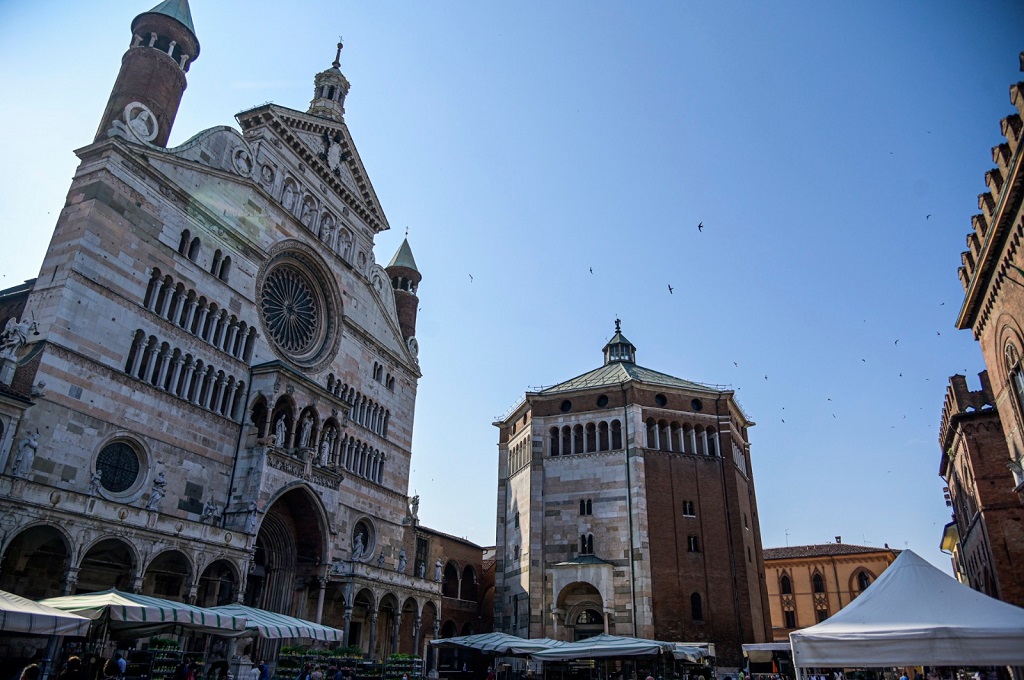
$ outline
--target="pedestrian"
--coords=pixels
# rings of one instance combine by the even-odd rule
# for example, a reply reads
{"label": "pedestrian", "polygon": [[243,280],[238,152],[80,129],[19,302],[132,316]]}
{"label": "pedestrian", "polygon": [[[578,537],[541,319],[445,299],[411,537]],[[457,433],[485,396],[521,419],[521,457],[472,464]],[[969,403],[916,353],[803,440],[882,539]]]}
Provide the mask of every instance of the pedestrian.
{"label": "pedestrian", "polygon": [[114,659],[117,665],[118,669],[118,675],[121,679],[125,676],[127,663],[125,658],[119,653],[115,653]]}
{"label": "pedestrian", "polygon": [[64,668],[57,677],[57,680],[86,680],[85,674],[82,668],[82,662],[80,657],[76,656],[70,656]]}
{"label": "pedestrian", "polygon": [[249,680],[259,680],[260,672],[259,663],[254,664],[249,672]]}
{"label": "pedestrian", "polygon": [[105,679],[109,680],[118,678],[119,670],[115,659],[112,657],[106,661],[103,667],[102,672]]}
{"label": "pedestrian", "polygon": [[311,671],[310,676],[310,680],[324,680],[324,674],[319,668],[319,664],[314,664]]}
{"label": "pedestrian", "polygon": [[184,657],[181,664],[176,669],[174,675],[174,680],[194,680],[194,675],[192,669],[192,662],[190,657]]}
{"label": "pedestrian", "polygon": [[268,665],[262,660],[257,663],[260,673],[258,680],[270,680],[269,671]]}
{"label": "pedestrian", "polygon": [[40,669],[38,665],[33,663],[28,665],[23,669],[19,680],[38,680],[40,673]]}
{"label": "pedestrian", "polygon": [[300,671],[296,679],[297,680],[311,680],[311,664],[307,662]]}

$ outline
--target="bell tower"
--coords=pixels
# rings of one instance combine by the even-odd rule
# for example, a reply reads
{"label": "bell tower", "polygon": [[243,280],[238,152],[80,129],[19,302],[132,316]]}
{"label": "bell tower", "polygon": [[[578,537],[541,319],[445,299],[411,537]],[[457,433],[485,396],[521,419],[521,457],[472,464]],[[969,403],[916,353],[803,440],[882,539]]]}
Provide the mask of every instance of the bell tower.
{"label": "bell tower", "polygon": [[392,282],[402,335],[406,339],[415,336],[416,322],[419,302],[417,292],[422,276],[418,270],[407,239],[404,239],[400,247],[391,261],[386,270]]}
{"label": "bell tower", "polygon": [[187,86],[186,75],[192,62],[198,57],[200,46],[194,30],[188,0],[164,0],[159,5],[135,18],[131,26],[134,39],[122,59],[122,64],[103,115],[94,141],[100,141],[110,136],[120,136],[162,146],[166,145],[183,93]]}
{"label": "bell tower", "polygon": [[314,95],[307,113],[314,115],[332,119],[340,122],[344,121],[344,102],[350,88],[350,83],[340,71],[340,55],[344,45],[340,41],[337,45],[336,57],[331,67],[317,74],[314,80],[315,87]]}

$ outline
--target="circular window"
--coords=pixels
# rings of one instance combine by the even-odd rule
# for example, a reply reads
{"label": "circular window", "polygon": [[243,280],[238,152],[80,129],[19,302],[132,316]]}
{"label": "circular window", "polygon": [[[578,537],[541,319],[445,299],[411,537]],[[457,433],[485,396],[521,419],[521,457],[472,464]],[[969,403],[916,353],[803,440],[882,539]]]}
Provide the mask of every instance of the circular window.
{"label": "circular window", "polygon": [[655,401],[657,405],[662,407],[666,406],[667,402],[667,397],[663,394],[657,394],[655,397]]}
{"label": "circular window", "polygon": [[703,405],[701,399],[693,399],[691,402],[691,406],[692,410],[698,412],[702,410]]}
{"label": "circular window", "polygon": [[335,298],[333,282],[326,276],[314,256],[299,244],[289,243],[287,247],[270,259],[258,281],[257,297],[261,321],[275,351],[283,357],[306,368],[317,369],[333,357],[339,341],[339,314],[340,302]]}
{"label": "circular window", "polygon": [[102,475],[100,481],[104,489],[113,493],[123,493],[132,487],[138,478],[140,470],[140,460],[138,454],[133,447],[124,442],[115,442],[108,445],[101,450],[96,460],[96,471]]}
{"label": "circular window", "polygon": [[567,412],[571,410],[572,404],[570,400],[564,400],[559,407],[562,412]]}
{"label": "circular window", "polygon": [[603,408],[607,406],[609,401],[608,397],[606,395],[602,395],[598,397],[596,404],[599,408]]}

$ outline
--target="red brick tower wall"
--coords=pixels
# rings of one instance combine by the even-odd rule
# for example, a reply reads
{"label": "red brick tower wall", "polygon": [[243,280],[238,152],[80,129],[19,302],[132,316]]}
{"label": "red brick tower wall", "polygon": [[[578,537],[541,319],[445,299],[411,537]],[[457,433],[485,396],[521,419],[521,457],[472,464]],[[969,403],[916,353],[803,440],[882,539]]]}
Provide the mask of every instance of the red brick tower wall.
{"label": "red brick tower wall", "polygon": [[[394,286],[395,297],[401,331],[404,338],[415,336],[417,315],[419,302],[417,294]],[[393,266],[386,269],[393,282],[396,277],[410,279],[417,287],[421,279],[419,272],[402,266]]]}

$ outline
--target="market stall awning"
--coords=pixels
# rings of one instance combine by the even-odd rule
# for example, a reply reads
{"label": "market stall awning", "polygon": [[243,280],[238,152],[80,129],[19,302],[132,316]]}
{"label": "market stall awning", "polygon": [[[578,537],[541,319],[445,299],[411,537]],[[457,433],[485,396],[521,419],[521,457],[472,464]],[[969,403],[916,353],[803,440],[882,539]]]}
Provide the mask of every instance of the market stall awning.
{"label": "market stall awning", "polygon": [[715,656],[714,645],[707,643],[678,643],[673,643],[672,650],[673,657],[678,660],[685,660],[694,663],[700,663],[703,659]]}
{"label": "market stall awning", "polygon": [[330,627],[282,614],[237,604],[231,604],[209,608],[209,610],[227,615],[244,618],[247,622],[245,626],[246,632],[253,632],[267,639],[284,639],[293,638],[310,639],[329,642],[341,642],[343,637],[343,631]]}
{"label": "market stall awning", "polygon": [[742,653],[753,663],[771,663],[775,654],[784,653],[788,655],[791,653],[791,646],[789,642],[782,643],[775,642],[771,643],[758,643],[742,644]]}
{"label": "market stall awning", "polygon": [[5,591],[0,590],[0,632],[27,634],[81,636],[87,635],[91,620],[87,618],[38,603]]}
{"label": "market stall awning", "polygon": [[504,633],[497,632],[431,640],[430,645],[445,647],[457,647],[476,650],[483,652],[508,655],[529,654],[554,647],[569,644],[567,643],[546,638],[536,639],[527,639]]}
{"label": "market stall awning", "polygon": [[115,632],[129,630],[140,636],[176,628],[201,632],[243,631],[246,625],[246,618],[169,600],[111,589],[107,591],[79,595],[59,597],[43,600],[41,604],[80,615],[93,620],[105,620]]}
{"label": "market stall awning", "polygon": [[579,642],[569,643],[532,653],[532,658],[539,660],[565,660],[626,656],[653,655],[663,652],[672,653],[676,643],[661,642],[653,640],[607,635],[602,634]]}

